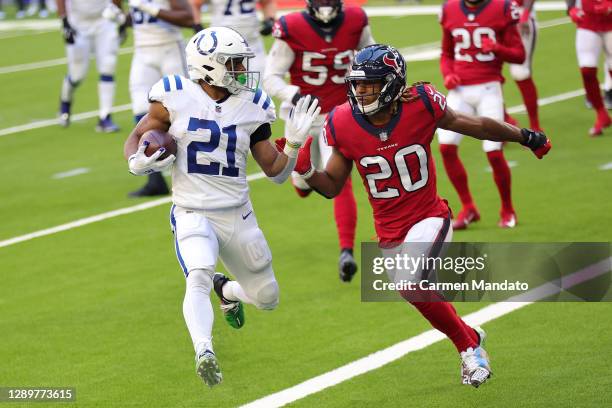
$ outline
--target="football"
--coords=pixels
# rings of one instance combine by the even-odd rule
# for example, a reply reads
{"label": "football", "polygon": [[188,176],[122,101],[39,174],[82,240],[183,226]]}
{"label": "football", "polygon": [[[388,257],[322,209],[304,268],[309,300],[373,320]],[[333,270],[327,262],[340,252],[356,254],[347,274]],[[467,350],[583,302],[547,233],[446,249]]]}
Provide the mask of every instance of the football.
{"label": "football", "polygon": [[145,151],[145,155],[148,157],[155,153],[160,148],[164,147],[167,150],[157,159],[159,160],[163,159],[167,157],[171,154],[175,155],[177,150],[177,146],[175,141],[172,135],[166,132],[154,129],[148,131],[143,134],[138,145],[142,145],[146,141],[150,142]]}

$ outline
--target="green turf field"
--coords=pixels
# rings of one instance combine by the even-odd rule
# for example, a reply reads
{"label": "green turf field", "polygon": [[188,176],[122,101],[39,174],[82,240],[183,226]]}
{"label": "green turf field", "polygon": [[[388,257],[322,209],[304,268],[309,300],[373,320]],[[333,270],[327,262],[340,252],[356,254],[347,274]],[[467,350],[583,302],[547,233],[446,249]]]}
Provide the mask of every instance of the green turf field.
{"label": "green turf field", "polygon": [[[238,406],[299,383],[430,329],[425,319],[404,303],[361,303],[358,282],[346,286],[337,279],[336,265],[338,253],[331,202],[317,196],[299,200],[289,184],[278,186],[264,179],[251,182],[251,195],[260,224],[273,251],[275,271],[281,287],[281,302],[276,312],[261,312],[246,306],[248,324],[238,332],[226,325],[216,305],[215,347],[224,375],[223,385],[208,390],[194,373],[192,345],[182,318],[184,279],[174,254],[168,219],[168,204],[0,248],[0,386],[76,386],[78,401],[68,407],[213,407]],[[448,339],[373,371],[293,403],[300,407],[351,407],[566,406],[610,406],[612,399],[610,304],[547,303],[531,305],[486,324],[494,373],[493,380],[478,390],[459,385],[459,360]],[[497,228],[499,198],[478,141],[464,140],[461,152],[483,220],[466,231],[455,233],[455,241],[610,241],[612,237],[612,172],[598,169],[612,160],[612,132],[593,140],[586,135],[595,117],[579,96],[541,107],[541,122],[555,145],[549,156],[540,161],[519,146],[506,146],[506,158],[517,163],[513,170],[513,193],[520,226],[510,231]],[[118,134],[95,134],[95,119],[76,121],[67,129],[51,126],[0,136],[2,163],[0,241],[147,201],[128,199],[125,195],[145,181],[129,174],[122,153],[123,142],[133,123],[130,109],[113,115],[123,131]],[[0,129],[55,117],[64,65],[0,74]],[[542,99],[581,88],[574,50],[574,26],[567,23],[541,29],[533,73]],[[64,57],[60,33],[17,31],[13,37],[0,38],[0,68]],[[401,48],[439,41],[441,35],[436,16],[374,17],[369,20],[376,39]],[[359,209],[357,241],[369,241],[374,234],[370,207],[360,182],[355,187]],[[408,81],[429,80],[443,90],[437,60],[408,63]],[[94,70],[75,95],[75,113],[97,109],[96,76]],[[127,85],[131,52],[119,56],[116,106],[130,103]],[[457,212],[460,204],[445,175],[436,149],[439,191]],[[522,103],[513,81],[504,87],[509,108]],[[52,175],[78,168],[90,169],[86,174],[55,180]],[[483,304],[457,304],[462,315],[483,308]],[[559,19],[563,12],[541,12],[540,22]],[[282,135],[282,123],[274,125],[275,135]],[[527,126],[524,113],[514,116]],[[249,173],[260,171],[251,163]]]}

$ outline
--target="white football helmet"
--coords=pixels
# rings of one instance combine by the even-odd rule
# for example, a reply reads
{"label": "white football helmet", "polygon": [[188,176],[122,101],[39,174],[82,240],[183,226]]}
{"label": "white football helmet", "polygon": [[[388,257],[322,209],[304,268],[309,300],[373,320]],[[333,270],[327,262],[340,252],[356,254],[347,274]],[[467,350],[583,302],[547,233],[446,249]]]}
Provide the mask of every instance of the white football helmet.
{"label": "white football helmet", "polygon": [[227,27],[209,27],[195,34],[189,41],[186,47],[186,58],[189,78],[194,81],[201,79],[211,85],[226,88],[230,93],[235,94],[243,90],[254,91],[258,88],[260,73],[255,71],[249,71],[249,60],[255,56],[244,38],[236,31]]}

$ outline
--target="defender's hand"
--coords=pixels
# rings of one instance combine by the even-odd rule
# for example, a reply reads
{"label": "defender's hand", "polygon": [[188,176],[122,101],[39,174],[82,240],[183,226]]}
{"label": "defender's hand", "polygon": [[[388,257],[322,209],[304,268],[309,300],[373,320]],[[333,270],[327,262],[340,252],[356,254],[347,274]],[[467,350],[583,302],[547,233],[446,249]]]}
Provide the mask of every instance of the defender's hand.
{"label": "defender's hand", "polygon": [[145,154],[145,150],[149,143],[145,141],[138,149],[136,153],[130,156],[128,160],[129,171],[135,175],[143,175],[162,171],[171,165],[175,160],[175,155],[170,155],[163,160],[157,161],[157,159],[165,152],[165,148],[161,148],[148,157]]}
{"label": "defender's hand", "polygon": [[260,32],[261,35],[266,36],[270,35],[272,32],[274,24],[274,18],[267,18],[262,21]]}
{"label": "defender's hand", "polygon": [[154,3],[150,2],[146,0],[129,0],[129,6],[140,10],[154,17],[158,15],[161,8],[160,6]]}
{"label": "defender's hand", "polygon": [[495,52],[497,48],[497,44],[495,40],[494,40],[489,37],[483,37],[481,41],[481,48],[484,54],[485,53]]}
{"label": "defender's hand", "polygon": [[307,95],[299,100],[296,105],[291,111],[287,123],[287,128],[286,145],[283,152],[290,157],[297,157],[298,150],[304,143],[308,135],[308,132],[312,126],[313,122],[320,113],[321,109],[318,105],[318,99],[311,100],[311,95]]}
{"label": "defender's hand", "polygon": [[311,162],[311,146],[313,139],[310,135],[306,140],[303,146],[299,149],[299,153],[297,159],[294,169],[294,171],[298,173],[301,178],[305,180],[309,179],[313,174],[315,170]]}
{"label": "defender's hand", "polygon": [[461,84],[461,80],[459,76],[455,74],[448,74],[444,79],[444,86],[449,90],[451,90],[455,88],[459,85]]}
{"label": "defender's hand", "polygon": [[114,22],[121,26],[126,22],[126,16],[123,12],[118,6],[113,3],[111,3],[103,10],[102,17],[110,21]]}
{"label": "defender's hand", "polygon": [[74,38],[77,34],[73,27],[70,24],[67,17],[63,17],[62,20],[62,35],[64,40],[66,44],[74,44]]}
{"label": "defender's hand", "polygon": [[584,15],[584,11],[575,7],[572,7],[569,11],[568,13],[571,19],[575,24],[579,24],[581,22]]}
{"label": "defender's hand", "polygon": [[524,140],[521,144],[531,149],[538,159],[542,159],[548,152],[552,147],[551,143],[544,133],[531,130],[532,129],[522,128],[521,132],[524,138]]}

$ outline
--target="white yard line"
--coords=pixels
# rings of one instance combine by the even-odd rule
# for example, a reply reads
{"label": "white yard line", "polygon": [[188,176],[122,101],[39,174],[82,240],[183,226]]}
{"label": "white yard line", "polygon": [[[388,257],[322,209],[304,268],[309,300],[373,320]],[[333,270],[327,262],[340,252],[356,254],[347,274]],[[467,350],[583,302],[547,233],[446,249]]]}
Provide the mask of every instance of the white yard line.
{"label": "white yard line", "polygon": [[[144,210],[171,202],[170,198],[163,198],[134,206],[116,210],[85,218],[58,226],[46,229],[0,241],[0,248],[26,241],[42,236],[50,235],[59,232],[122,215]],[[583,89],[573,91],[545,98],[539,99],[539,105],[543,106],[585,94]],[[525,111],[524,104],[508,108],[508,113],[517,113]],[[254,180],[265,177],[263,173],[257,173],[248,176],[247,180]],[[91,111],[80,115],[91,117],[97,115],[97,111]],[[125,110],[129,109],[129,105],[117,106],[114,111]],[[0,130],[0,136],[4,135],[9,133],[3,133],[5,130]],[[50,124],[56,124],[57,120],[52,120]],[[48,125],[36,126],[29,128],[43,127]],[[32,126],[35,124],[30,124],[22,126]],[[28,129],[21,129],[20,131]]]}
{"label": "white yard line", "polygon": [[[436,330],[432,329],[379,351],[291,387],[244,405],[240,408],[277,408],[296,401],[365,373],[372,371],[401,358],[408,354],[425,348],[443,340],[447,336]],[[536,300],[544,299],[607,272],[612,269],[612,258],[607,258],[565,277],[561,282],[548,283],[533,289],[527,294],[518,295],[506,302],[494,303],[462,318],[471,326],[482,325],[531,304]],[[532,299],[528,302],[523,300]]]}
{"label": "white yard line", "polygon": [[612,170],[612,162],[611,162],[604,164],[600,166],[599,165],[599,170],[605,171],[610,170]]}
{"label": "white yard line", "polygon": [[[108,219],[145,210],[151,208],[170,203],[172,197],[165,197],[136,205],[107,212],[96,215],[46,229],[0,241],[0,248],[31,240],[40,237],[50,235]],[[247,181],[252,181],[264,178],[266,174],[259,172],[247,176]]]}
{"label": "white yard line", "polygon": [[91,171],[89,168],[77,168],[75,169],[70,170],[63,172],[57,173],[52,176],[52,179],[61,179],[75,176],[88,173]]}

